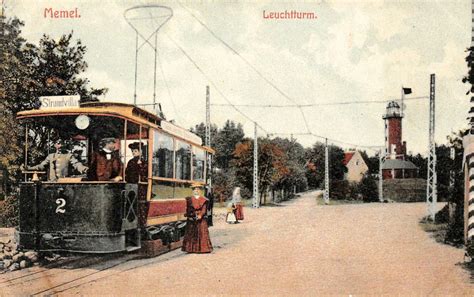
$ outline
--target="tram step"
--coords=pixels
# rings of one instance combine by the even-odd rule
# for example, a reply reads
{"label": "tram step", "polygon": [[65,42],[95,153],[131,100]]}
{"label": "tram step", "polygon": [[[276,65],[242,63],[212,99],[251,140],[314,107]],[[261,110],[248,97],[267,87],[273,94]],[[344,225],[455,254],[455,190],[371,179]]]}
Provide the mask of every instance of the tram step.
{"label": "tram step", "polygon": [[129,252],[135,251],[140,249],[142,247],[138,246],[128,246],[127,248],[126,246],[126,251]]}

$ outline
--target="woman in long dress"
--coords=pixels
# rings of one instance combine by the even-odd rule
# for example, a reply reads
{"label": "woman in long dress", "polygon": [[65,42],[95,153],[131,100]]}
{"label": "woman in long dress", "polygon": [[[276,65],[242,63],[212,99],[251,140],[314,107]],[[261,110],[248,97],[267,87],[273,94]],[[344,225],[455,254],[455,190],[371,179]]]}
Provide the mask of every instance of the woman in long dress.
{"label": "woman in long dress", "polygon": [[210,253],[213,249],[210,239],[208,228],[207,218],[206,217],[207,213],[208,199],[204,197],[200,193],[202,186],[198,184],[192,184],[193,192],[193,196],[186,198],[187,205],[186,214],[187,220],[183,242],[182,251],[189,253]]}
{"label": "woman in long dress", "polygon": [[232,203],[234,204],[236,208],[235,215],[237,220],[239,220],[239,221],[244,219],[243,208],[242,198],[240,194],[240,187],[236,187],[233,192],[232,199]]}

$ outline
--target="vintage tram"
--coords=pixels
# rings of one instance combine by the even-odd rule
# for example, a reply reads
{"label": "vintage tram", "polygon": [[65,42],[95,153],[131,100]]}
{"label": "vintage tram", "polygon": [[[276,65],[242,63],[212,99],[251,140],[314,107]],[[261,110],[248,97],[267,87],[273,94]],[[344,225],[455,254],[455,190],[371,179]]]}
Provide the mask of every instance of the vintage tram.
{"label": "vintage tram", "polygon": [[[164,248],[179,242],[184,233],[186,204],[185,197],[191,195],[190,183],[199,183],[206,187],[208,178],[207,169],[214,152],[211,148],[203,146],[200,137],[165,120],[161,117],[133,105],[117,103],[89,102],[76,107],[46,108],[19,112],[17,117],[25,127],[25,178],[20,187],[20,223],[16,233],[19,245],[24,248],[42,251],[62,251],[92,253],[107,253],[138,250],[146,242],[159,242]],[[27,170],[50,154],[52,143],[58,138],[62,139],[69,151],[85,166],[90,166],[92,153],[100,149],[101,138],[114,138],[114,148],[120,152],[122,167],[119,178],[112,180],[92,180],[89,175],[71,171],[68,175],[52,179],[46,171]],[[144,175],[131,182],[125,174],[132,153],[129,147],[131,143],[138,143],[146,167]]]}

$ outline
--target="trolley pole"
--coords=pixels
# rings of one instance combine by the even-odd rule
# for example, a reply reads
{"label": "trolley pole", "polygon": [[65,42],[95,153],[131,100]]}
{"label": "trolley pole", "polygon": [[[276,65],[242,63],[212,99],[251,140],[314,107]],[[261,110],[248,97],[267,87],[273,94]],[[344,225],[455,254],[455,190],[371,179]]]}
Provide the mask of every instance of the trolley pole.
{"label": "trolley pole", "polygon": [[257,128],[257,124],[255,121],[254,126],[254,151],[253,182],[253,202],[252,206],[255,208],[259,208],[260,204],[259,198],[258,187],[258,149]]}
{"label": "trolley pole", "polygon": [[325,181],[324,200],[325,204],[329,204],[329,153],[327,141],[327,137],[325,140]]}
{"label": "trolley pole", "polygon": [[428,162],[427,183],[427,187],[426,198],[428,206],[428,210],[430,217],[433,222],[435,221],[436,206],[437,200],[437,184],[436,161],[436,145],[434,136],[435,134],[435,74],[431,74],[430,79],[430,103],[429,126],[429,151]]}
{"label": "trolley pole", "polygon": [[379,177],[378,192],[379,201],[382,202],[384,201],[383,194],[383,175],[382,164],[383,166],[384,157],[382,153],[383,149],[380,149],[379,154]]}
{"label": "trolley pole", "polygon": [[134,105],[138,104],[137,103],[137,86],[138,68],[138,50],[139,52],[138,45],[138,31],[136,31],[136,41],[135,46],[136,44],[135,51],[135,66],[134,85]]}

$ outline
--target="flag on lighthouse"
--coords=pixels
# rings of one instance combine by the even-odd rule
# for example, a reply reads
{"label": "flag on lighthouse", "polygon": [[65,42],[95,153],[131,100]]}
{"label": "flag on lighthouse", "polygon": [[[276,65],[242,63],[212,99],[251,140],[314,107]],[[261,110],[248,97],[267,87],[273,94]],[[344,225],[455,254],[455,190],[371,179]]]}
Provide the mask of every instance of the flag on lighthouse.
{"label": "flag on lighthouse", "polygon": [[406,96],[407,95],[412,93],[412,89],[410,88],[404,88],[403,86],[403,92]]}

